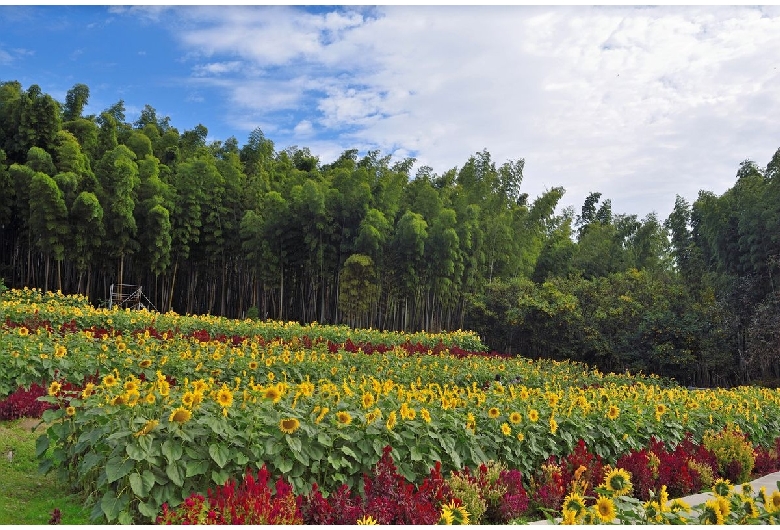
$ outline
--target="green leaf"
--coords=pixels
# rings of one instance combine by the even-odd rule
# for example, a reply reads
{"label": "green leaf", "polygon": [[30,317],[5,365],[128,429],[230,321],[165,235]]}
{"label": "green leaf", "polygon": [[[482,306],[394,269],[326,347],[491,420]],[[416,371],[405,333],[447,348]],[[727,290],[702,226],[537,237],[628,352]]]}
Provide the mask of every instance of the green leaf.
{"label": "green leaf", "polygon": [[159,512],[159,507],[153,498],[145,502],[140,502],[138,505],[138,509],[141,514],[148,518],[153,520]]}
{"label": "green leaf", "polygon": [[182,457],[183,451],[182,445],[177,441],[170,439],[163,441],[162,448],[162,454],[165,456],[169,463],[173,463],[177,461]]}
{"label": "green leaf", "polygon": [[412,446],[411,449],[411,460],[414,461],[419,461],[423,460],[423,455],[420,451],[420,449],[416,446]]}
{"label": "green leaf", "polygon": [[294,453],[300,453],[302,445],[300,439],[296,437],[293,437],[289,435],[285,435],[285,437],[287,444]]}
{"label": "green leaf", "polygon": [[117,518],[122,510],[123,510],[129,505],[129,499],[126,494],[122,494],[117,498],[115,494],[112,490],[107,490],[101,500],[100,507],[109,522],[110,522]]}
{"label": "green leaf", "polygon": [[37,438],[36,443],[36,458],[41,458],[45,454],[49,447],[50,442],[48,437],[46,434],[42,434]]}
{"label": "green leaf", "polygon": [[87,473],[94,467],[102,462],[104,457],[99,453],[88,453],[83,460],[79,466],[79,473],[83,475]]}
{"label": "green leaf", "polygon": [[184,483],[184,479],[178,466],[176,462],[168,464],[166,467],[166,474],[174,484],[181,487]]}
{"label": "green leaf", "polygon": [[333,442],[332,443],[332,438],[328,433],[324,432],[319,432],[317,438],[318,442],[323,445],[327,447],[331,447]]}
{"label": "green leaf", "polygon": [[276,466],[281,473],[288,473],[292,469],[293,465],[293,461],[283,458],[276,462]]}
{"label": "green leaf", "polygon": [[125,510],[124,510],[120,512],[118,519],[118,523],[122,525],[131,525],[133,522],[132,516]]}
{"label": "green leaf", "polygon": [[212,481],[220,486],[224,485],[230,476],[228,472],[224,470],[212,470]]}
{"label": "green leaf", "polygon": [[341,446],[341,450],[343,453],[352,457],[357,461],[359,461],[359,459],[356,454],[350,447],[346,446]]}
{"label": "green leaf", "polygon": [[126,452],[128,456],[132,459],[136,461],[142,461],[146,460],[147,452],[143,450],[137,442],[131,441],[126,447]]}
{"label": "green leaf", "polygon": [[224,445],[220,444],[211,444],[209,447],[209,454],[211,457],[217,464],[222,469],[228,461],[230,457],[230,453],[228,448]]}
{"label": "green leaf", "polygon": [[208,470],[209,466],[209,462],[205,460],[190,460],[186,462],[186,477],[190,477],[205,474]]}
{"label": "green leaf", "polygon": [[64,409],[48,409],[43,412],[42,419],[45,423],[51,423],[64,416]]}
{"label": "green leaf", "polygon": [[155,478],[153,473],[148,470],[144,470],[142,474],[135,472],[131,473],[129,477],[130,486],[134,493],[139,497],[146,498],[151,490],[155,483]]}
{"label": "green leaf", "polygon": [[109,483],[112,483],[122,478],[132,471],[135,465],[135,461],[130,459],[123,459],[120,457],[112,457],[106,464],[106,478]]}

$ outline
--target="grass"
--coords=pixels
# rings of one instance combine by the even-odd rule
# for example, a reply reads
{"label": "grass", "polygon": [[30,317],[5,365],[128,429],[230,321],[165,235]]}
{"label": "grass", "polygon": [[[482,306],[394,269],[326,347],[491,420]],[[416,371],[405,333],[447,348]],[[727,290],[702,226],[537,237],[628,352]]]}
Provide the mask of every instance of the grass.
{"label": "grass", "polygon": [[[38,464],[35,454],[35,440],[44,431],[42,426],[33,431],[39,420],[23,419],[10,421],[0,422],[0,482],[0,525],[48,524],[54,510],[59,508],[61,515],[60,524],[90,524],[90,510],[84,506],[83,500],[68,491],[67,486],[58,482],[54,474],[43,475],[38,472]],[[13,451],[13,458],[8,454]]]}

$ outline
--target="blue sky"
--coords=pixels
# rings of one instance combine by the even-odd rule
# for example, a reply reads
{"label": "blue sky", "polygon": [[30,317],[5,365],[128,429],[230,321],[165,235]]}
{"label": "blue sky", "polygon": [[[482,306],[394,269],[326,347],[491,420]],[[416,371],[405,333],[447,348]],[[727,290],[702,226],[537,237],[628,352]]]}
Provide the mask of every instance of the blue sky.
{"label": "blue sky", "polygon": [[72,85],[83,82],[91,88],[87,113],[98,113],[123,98],[131,122],[147,103],[181,131],[201,123],[208,128],[210,141],[235,136],[241,145],[258,125],[279,151],[292,145],[307,147],[326,164],[346,149],[375,150],[400,158],[411,156],[438,174],[462,165],[472,153],[487,148],[498,165],[508,160],[526,159],[523,188],[533,198],[555,185],[567,188],[562,203],[579,209],[588,192],[598,191],[613,201],[613,212],[643,215],[655,210],[662,220],[672,210],[676,193],[693,202],[700,188],[721,193],[731,186],[740,161],[749,158],[764,166],[780,145],[780,9],[776,6],[675,7],[389,6],[363,8],[352,6],[236,6],[232,7],[0,6],[0,80],[36,84],[62,102]]}

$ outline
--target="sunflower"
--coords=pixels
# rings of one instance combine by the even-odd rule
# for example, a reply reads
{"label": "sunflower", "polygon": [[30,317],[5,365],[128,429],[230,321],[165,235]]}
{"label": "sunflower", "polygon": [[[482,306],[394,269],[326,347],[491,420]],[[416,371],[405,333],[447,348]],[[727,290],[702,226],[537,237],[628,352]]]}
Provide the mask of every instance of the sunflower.
{"label": "sunflower", "polygon": [[156,397],[153,392],[152,394],[151,392],[145,396],[144,401],[147,404],[151,405],[155,403],[156,401]]}
{"label": "sunflower", "polygon": [[502,433],[506,436],[510,436],[512,434],[512,430],[508,423],[507,424],[506,422],[501,425],[501,429]]}
{"label": "sunflower", "polygon": [[535,409],[530,409],[528,413],[528,419],[532,422],[537,422],[539,418],[539,412]]}
{"label": "sunflower", "polygon": [[76,413],[76,411],[75,407],[71,406],[68,406],[66,409],[66,415],[69,416],[74,416]]}
{"label": "sunflower", "polygon": [[705,504],[699,516],[699,522],[703,524],[716,524],[720,525],[724,524],[724,516],[720,509],[719,503],[714,498],[705,502]]}
{"label": "sunflower", "polygon": [[298,419],[294,418],[285,418],[280,420],[279,427],[282,432],[286,434],[292,434],[299,428],[300,424]]}
{"label": "sunflower", "polygon": [[364,393],[362,396],[362,402],[363,408],[367,409],[372,407],[375,403],[375,399],[372,393]]}
{"label": "sunflower", "polygon": [[347,426],[351,424],[352,418],[349,412],[345,411],[339,411],[336,415],[337,420],[340,426]]}
{"label": "sunflower", "polygon": [[19,328],[19,335],[23,337],[28,336],[29,334],[29,329],[23,326]]}
{"label": "sunflower", "polygon": [[194,405],[195,399],[195,394],[192,392],[188,391],[183,394],[182,399],[182,403],[185,407],[190,408]]}
{"label": "sunflower", "polygon": [[566,496],[563,502],[562,507],[563,510],[573,512],[575,519],[579,519],[583,515],[587,508],[586,507],[584,498],[578,492],[572,492]]}
{"label": "sunflower", "polygon": [[518,412],[512,412],[509,417],[510,422],[514,424],[519,424],[522,420],[522,415]]}
{"label": "sunflower", "polygon": [[500,414],[500,413],[499,409],[495,407],[491,407],[488,411],[488,416],[493,419],[497,418]]}
{"label": "sunflower", "polygon": [[263,397],[276,403],[281,399],[281,393],[276,385],[272,385],[265,389],[263,393]]}
{"label": "sunflower", "polygon": [[92,395],[94,391],[95,385],[92,383],[87,383],[83,390],[82,391],[81,395],[82,399],[85,399]]}
{"label": "sunflower", "polygon": [[298,385],[298,390],[303,396],[310,397],[314,394],[315,388],[314,384],[309,381],[304,381]]}
{"label": "sunflower", "polygon": [[447,505],[443,505],[440,519],[438,524],[443,525],[454,525],[454,517],[451,509]]}
{"label": "sunflower", "polygon": [[753,519],[759,517],[759,511],[753,499],[749,497],[745,496],[740,496],[740,505],[745,514],[745,519]]}
{"label": "sunflower", "polygon": [[562,516],[561,525],[576,525],[576,513],[572,510],[566,509],[562,509]]}
{"label": "sunflower", "polygon": [[670,503],[669,509],[672,513],[683,512],[687,512],[691,510],[691,506],[682,499],[673,499]]}
{"label": "sunflower", "polygon": [[549,422],[550,427],[550,431],[553,435],[557,432],[558,426],[557,422],[551,415]]}
{"label": "sunflower", "polygon": [[605,485],[607,490],[613,492],[615,496],[620,496],[627,495],[632,491],[631,474],[622,468],[616,468],[608,473],[608,474],[605,478]]}
{"label": "sunflower", "polygon": [[198,380],[192,382],[194,392],[199,393],[203,393],[208,388],[208,384],[204,381],[202,379],[198,379]]}
{"label": "sunflower", "polygon": [[667,409],[665,405],[666,404],[660,403],[656,405],[655,411],[656,415],[663,415],[666,411]]}
{"label": "sunflower", "polygon": [[319,413],[315,420],[315,424],[319,424],[325,416],[329,411],[329,407],[322,407],[319,411]]}
{"label": "sunflower", "polygon": [[712,492],[717,496],[721,496],[725,497],[729,495],[732,491],[733,487],[728,479],[718,478],[713,484],[712,488]]}
{"label": "sunflower", "polygon": [[164,379],[157,382],[158,392],[159,390],[160,395],[165,397],[169,395],[170,391],[170,385],[167,380]]}
{"label": "sunflower", "polygon": [[125,382],[123,387],[126,392],[137,392],[138,388],[138,383],[134,380],[132,379]]}
{"label": "sunflower", "polygon": [[767,509],[772,513],[780,511],[780,491],[774,491],[771,496],[768,497],[767,503]]}
{"label": "sunflower", "polygon": [[183,407],[179,407],[173,410],[169,418],[169,422],[176,422],[182,424],[186,422],[190,419],[192,415],[191,411]]}
{"label": "sunflower", "polygon": [[381,411],[379,408],[375,408],[375,409],[367,413],[365,419],[366,424],[369,425],[371,424],[379,418],[381,417]]}
{"label": "sunflower", "polygon": [[48,393],[50,396],[54,396],[58,394],[61,390],[61,388],[62,388],[60,383],[56,381],[52,381],[48,389]]}
{"label": "sunflower", "polygon": [[364,515],[364,516],[356,521],[357,526],[358,525],[376,525],[378,524],[377,520],[372,517],[374,516],[368,515]]}
{"label": "sunflower", "polygon": [[662,522],[663,520],[662,512],[659,503],[656,501],[648,501],[643,504],[645,511],[645,515],[648,521],[655,522]]}
{"label": "sunflower", "polygon": [[222,386],[215,396],[215,401],[223,408],[231,407],[234,399],[233,393],[224,382]]}
{"label": "sunflower", "polygon": [[118,406],[124,405],[127,401],[127,397],[125,394],[121,394],[116,396],[111,400],[111,405]]}
{"label": "sunflower", "polygon": [[518,432],[516,436],[516,437],[519,442],[523,442],[525,438],[524,433],[520,432]]}
{"label": "sunflower", "polygon": [[59,359],[63,358],[67,354],[67,350],[65,346],[59,345],[58,345],[55,350],[54,356]]}
{"label": "sunflower", "polygon": [[145,423],[143,428],[134,434],[135,437],[143,436],[148,434],[159,424],[159,420],[150,420]]}
{"label": "sunflower", "polygon": [[425,408],[421,408],[420,411],[421,418],[427,423],[431,423],[431,417],[429,411]]}
{"label": "sunflower", "polygon": [[386,424],[387,429],[392,431],[396,425],[397,421],[396,411],[391,411],[388,417]]}
{"label": "sunflower", "polygon": [[251,370],[257,370],[258,366],[259,366],[257,362],[255,361],[250,361],[248,364],[248,368]]}
{"label": "sunflower", "polygon": [[610,420],[614,420],[619,416],[620,412],[619,408],[618,407],[614,405],[610,405],[609,410],[608,408],[607,416]]}
{"label": "sunflower", "polygon": [[595,506],[596,514],[601,521],[605,523],[610,523],[616,518],[616,509],[613,500],[610,498],[600,495],[596,502]]}
{"label": "sunflower", "polygon": [[151,366],[152,362],[150,359],[144,359],[139,362],[139,366],[142,368],[147,368]]}
{"label": "sunflower", "polygon": [[109,388],[115,386],[118,382],[116,377],[112,374],[107,374],[107,375],[103,377],[102,382],[103,386]]}

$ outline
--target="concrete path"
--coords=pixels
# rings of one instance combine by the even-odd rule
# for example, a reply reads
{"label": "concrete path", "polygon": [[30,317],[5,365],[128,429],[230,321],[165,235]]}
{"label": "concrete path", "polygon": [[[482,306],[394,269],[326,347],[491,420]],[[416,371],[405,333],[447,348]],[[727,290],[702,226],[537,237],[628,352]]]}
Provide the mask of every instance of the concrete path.
{"label": "concrete path", "polygon": [[[780,472],[776,472],[754,480],[750,482],[754,492],[758,492],[761,487],[765,487],[768,494],[778,490],[777,483],[780,479]],[[713,493],[708,492],[687,496],[682,498],[687,504],[693,507],[700,504],[704,503],[713,497]],[[527,524],[536,525],[546,525],[550,523],[546,520],[542,520],[529,523]],[[741,491],[740,485],[737,485],[737,491]]]}

